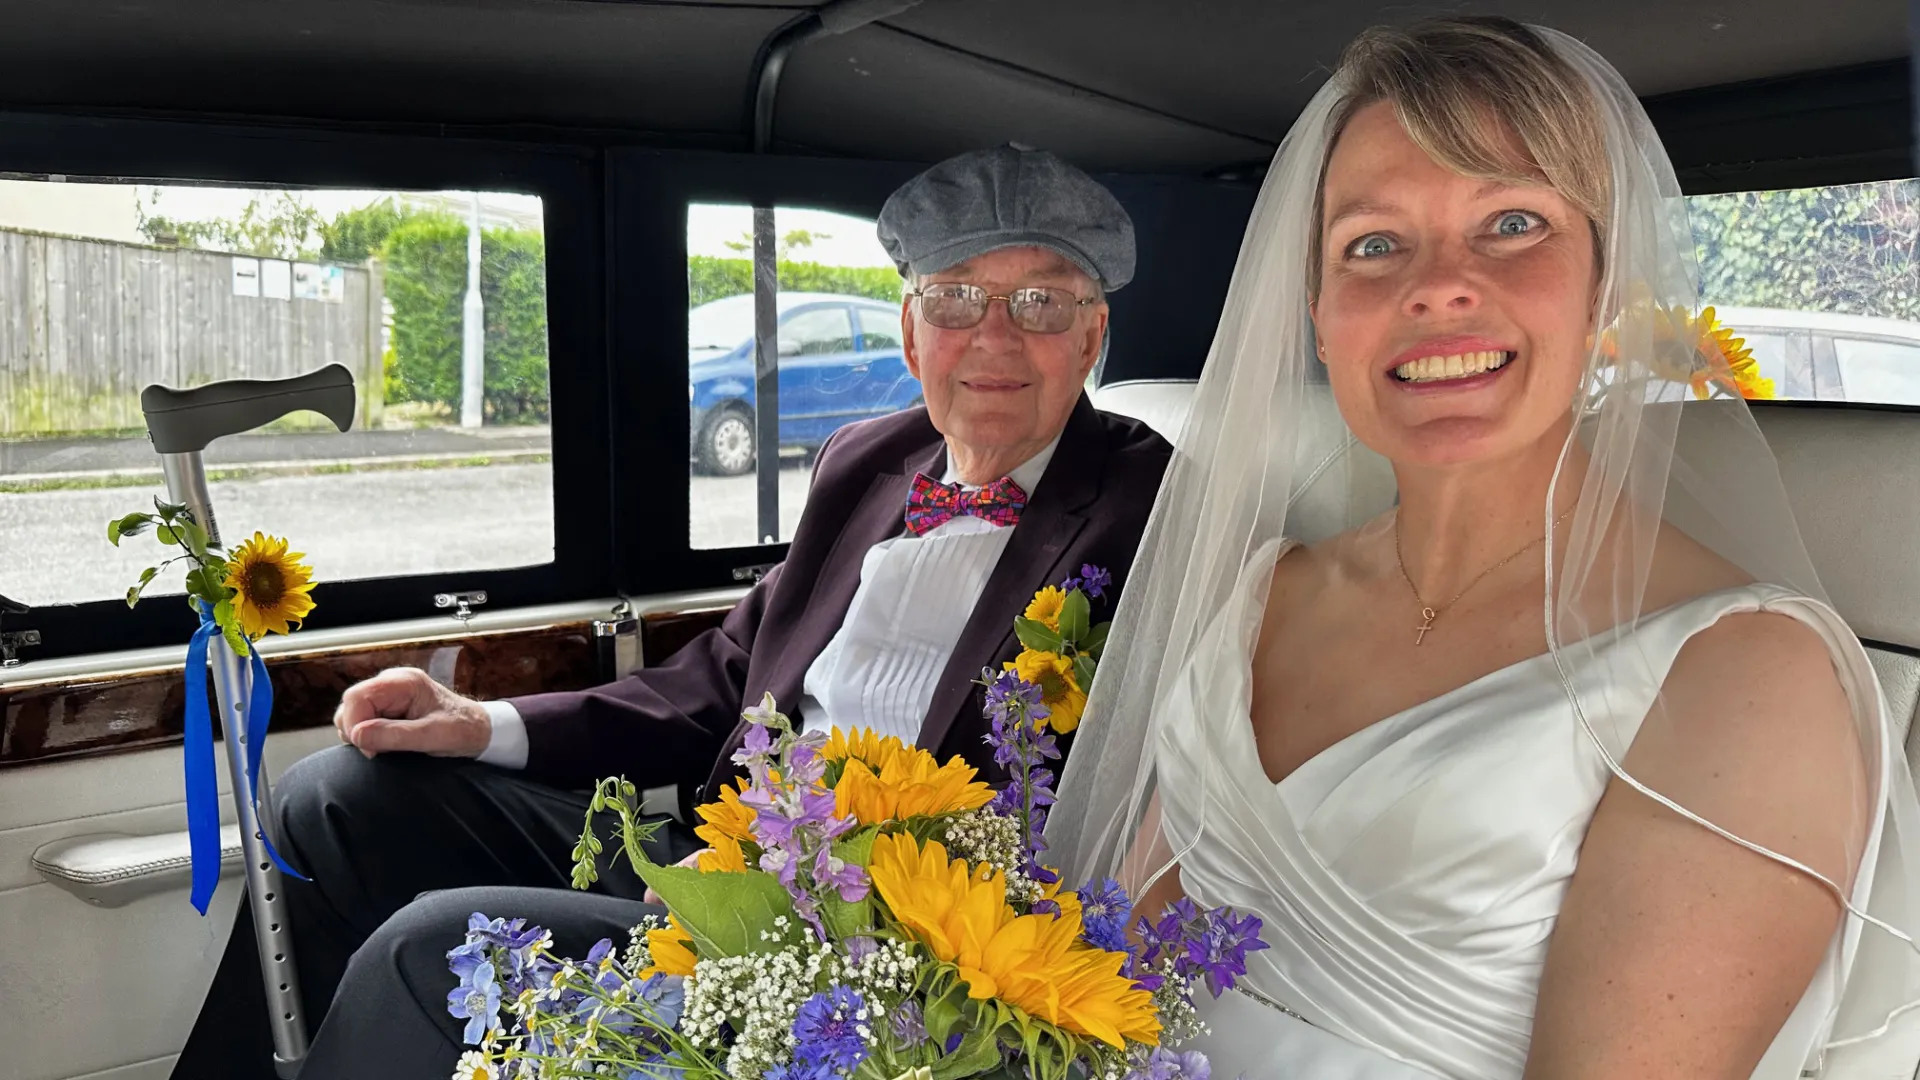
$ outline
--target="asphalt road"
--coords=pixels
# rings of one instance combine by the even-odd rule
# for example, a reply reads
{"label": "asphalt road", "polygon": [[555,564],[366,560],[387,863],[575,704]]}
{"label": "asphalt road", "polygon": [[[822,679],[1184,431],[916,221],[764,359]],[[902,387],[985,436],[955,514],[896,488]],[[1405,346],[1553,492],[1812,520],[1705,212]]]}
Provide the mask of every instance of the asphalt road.
{"label": "asphalt road", "polygon": [[[500,464],[480,467],[369,471],[312,476],[263,477],[214,483],[210,491],[224,538],[232,545],[258,529],[290,538],[322,581],[538,564],[553,558],[552,473],[548,464]],[[111,547],[104,536],[107,520],[150,506],[157,489],[128,487],[0,495],[0,593],[32,605],[118,598],[163,551],[150,534]],[[756,520],[754,477],[692,477],[690,534],[696,548],[751,544]],[[790,538],[805,498],[809,472],[792,466],[782,471],[782,539]],[[171,588],[150,593],[180,592],[178,576],[170,574]]]}

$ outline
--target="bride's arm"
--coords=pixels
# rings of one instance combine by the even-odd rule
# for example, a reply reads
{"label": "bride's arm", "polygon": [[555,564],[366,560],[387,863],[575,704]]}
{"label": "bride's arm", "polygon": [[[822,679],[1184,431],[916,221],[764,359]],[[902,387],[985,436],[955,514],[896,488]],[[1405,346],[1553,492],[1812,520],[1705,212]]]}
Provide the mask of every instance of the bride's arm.
{"label": "bride's arm", "polygon": [[[1749,852],[1662,807],[1615,779],[1591,822],[1547,955],[1526,1075],[1529,1080],[1631,1077],[1747,1079],[1815,975],[1843,911],[1833,893],[1805,875]],[[1825,645],[1812,631],[1784,615],[1746,614],[1729,617],[1695,636],[1681,651],[1663,689],[1664,707],[1650,714],[1622,764],[1631,776],[1724,829],[1810,866],[1847,888],[1869,827],[1871,786],[1848,704]]]}
{"label": "bride's arm", "polygon": [[[1131,891],[1172,859],[1172,850],[1160,826],[1161,810],[1159,795],[1157,791],[1151,798],[1131,847],[1122,865],[1120,881]],[[1134,909],[1135,915],[1156,916],[1169,904],[1177,901],[1184,895],[1177,866],[1173,866],[1144,892],[1135,895]]]}

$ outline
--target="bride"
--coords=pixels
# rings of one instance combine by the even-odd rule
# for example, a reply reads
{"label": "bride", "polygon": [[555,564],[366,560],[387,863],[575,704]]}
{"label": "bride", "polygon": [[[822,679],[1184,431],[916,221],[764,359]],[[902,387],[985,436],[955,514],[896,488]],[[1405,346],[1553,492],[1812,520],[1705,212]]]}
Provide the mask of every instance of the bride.
{"label": "bride", "polygon": [[1070,882],[1115,874],[1151,912],[1181,895],[1258,914],[1270,949],[1252,955],[1240,989],[1211,1005],[1203,1048],[1223,1079],[1909,1077],[1920,1057],[1920,958],[1902,931],[1920,925],[1920,805],[1863,649],[1823,598],[1785,499],[1774,460],[1717,354],[1699,346],[1691,234],[1670,164],[1633,93],[1607,63],[1565,35],[1495,19],[1457,19],[1362,36],[1283,142],[1255,208],[1216,340],[1128,589],[1047,837]]}

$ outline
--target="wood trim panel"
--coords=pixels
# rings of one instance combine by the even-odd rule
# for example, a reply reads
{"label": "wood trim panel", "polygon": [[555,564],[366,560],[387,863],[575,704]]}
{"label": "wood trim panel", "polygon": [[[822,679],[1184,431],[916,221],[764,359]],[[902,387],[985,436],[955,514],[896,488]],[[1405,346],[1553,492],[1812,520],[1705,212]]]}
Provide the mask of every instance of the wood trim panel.
{"label": "wood trim panel", "polygon": [[707,630],[719,627],[731,611],[731,607],[716,607],[696,610],[649,613],[641,618],[641,655],[647,665],[658,665]]}
{"label": "wood trim panel", "polygon": [[[521,631],[502,631],[391,646],[356,647],[266,660],[275,691],[272,731],[329,726],[342,692],[352,684],[392,666],[415,666],[428,671],[463,695],[485,699],[590,687],[601,680],[590,622]],[[185,688],[179,668],[0,689],[0,769],[102,752],[153,747],[180,741],[184,726]]]}

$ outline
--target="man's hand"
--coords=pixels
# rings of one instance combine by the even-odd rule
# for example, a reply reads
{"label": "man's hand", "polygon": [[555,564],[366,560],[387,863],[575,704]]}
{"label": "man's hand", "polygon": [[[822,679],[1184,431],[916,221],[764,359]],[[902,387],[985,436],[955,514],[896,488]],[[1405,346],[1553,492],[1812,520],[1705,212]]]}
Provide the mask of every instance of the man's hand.
{"label": "man's hand", "polygon": [[386,752],[416,752],[445,757],[476,757],[490,745],[491,725],[485,709],[477,702],[461,696],[433,681],[424,671],[416,668],[393,668],[346,689],[333,720],[342,741],[352,745],[369,758]]}
{"label": "man's hand", "polygon": [[[712,849],[702,849],[685,857],[675,865],[682,868],[696,868],[698,860],[700,855]],[[661,905],[662,901],[659,895],[650,886],[644,891],[643,902],[648,904]]]}

